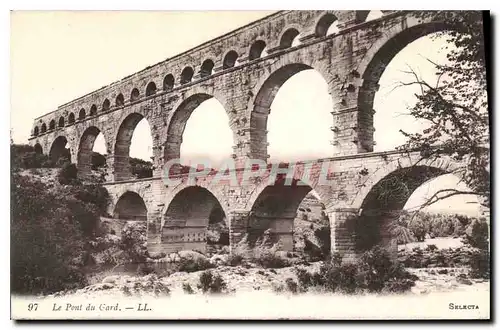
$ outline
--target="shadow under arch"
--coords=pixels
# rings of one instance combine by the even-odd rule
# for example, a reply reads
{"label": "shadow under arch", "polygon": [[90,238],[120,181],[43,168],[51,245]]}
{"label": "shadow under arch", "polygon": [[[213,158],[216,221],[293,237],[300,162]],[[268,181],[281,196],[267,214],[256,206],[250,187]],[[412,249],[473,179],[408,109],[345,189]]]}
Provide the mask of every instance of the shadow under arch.
{"label": "shadow under arch", "polygon": [[279,242],[281,249],[287,251],[296,251],[294,239],[294,228],[298,214],[305,214],[312,211],[307,206],[299,207],[307,199],[313,199],[317,201],[318,205],[322,205],[319,213],[322,221],[328,221],[322,225],[327,229],[326,238],[323,243],[323,248],[321,252],[325,255],[329,255],[331,247],[329,218],[324,211],[324,204],[319,195],[312,187],[294,179],[290,185],[285,184],[285,180],[278,178],[274,184],[268,184],[261,187],[255,191],[250,200],[250,215],[248,221],[247,239],[250,246],[257,244],[272,245]]}
{"label": "shadow under arch", "polygon": [[253,127],[250,131],[250,153],[249,157],[253,159],[258,159],[267,160],[268,156],[268,149],[267,126],[271,106],[279,90],[284,83],[293,76],[300,72],[307,70],[313,70],[318,72],[326,83],[325,72],[322,68],[317,68],[310,64],[298,63],[291,63],[284,65],[272,72],[258,88],[258,92],[253,100],[253,104],[248,105],[251,110],[250,117],[250,127]]}
{"label": "shadow under arch", "polygon": [[215,195],[208,189],[200,186],[187,186],[179,189],[168,204],[164,212],[161,228],[161,241],[165,251],[171,252],[183,250],[194,250],[205,251],[207,246],[207,231],[210,224],[220,223],[227,227],[227,220],[223,205],[219,201]]}
{"label": "shadow under arch", "polygon": [[71,162],[71,154],[70,150],[67,146],[68,141],[66,137],[61,135],[56,138],[53,142],[50,149],[49,154],[51,161],[55,164],[62,158],[67,160],[67,161]]}
{"label": "shadow under arch", "polygon": [[113,218],[122,220],[147,221],[147,208],[145,203],[142,197],[138,193],[131,191],[125,191],[119,198],[115,206],[113,213]]}
{"label": "shadow under arch", "polygon": [[358,253],[367,250],[376,245],[381,245],[389,249],[394,256],[397,252],[397,243],[395,240],[395,225],[405,205],[411,196],[419,187],[432,180],[451,172],[442,167],[422,164],[414,166],[399,168],[388,173],[374,184],[369,190],[368,194],[364,197],[359,215],[350,223],[351,227],[347,229],[355,236],[354,247],[355,252]]}

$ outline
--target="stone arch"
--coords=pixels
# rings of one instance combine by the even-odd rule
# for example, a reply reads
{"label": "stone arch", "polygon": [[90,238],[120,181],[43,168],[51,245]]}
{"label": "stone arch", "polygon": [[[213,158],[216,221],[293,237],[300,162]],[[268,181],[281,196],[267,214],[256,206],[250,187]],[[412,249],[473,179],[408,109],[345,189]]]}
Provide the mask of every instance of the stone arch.
{"label": "stone arch", "polygon": [[319,63],[306,62],[300,63],[289,62],[285,59],[280,62],[276,63],[271,73],[264,75],[256,85],[255,89],[255,97],[249,101],[248,109],[251,111],[248,115],[250,118],[250,149],[250,158],[267,160],[268,156],[267,149],[267,122],[270,111],[270,107],[281,86],[290,78],[294,75],[304,70],[313,69],[317,71],[321,74],[325,81],[329,81],[329,72]]}
{"label": "stone arch", "polygon": [[422,167],[435,169],[442,174],[450,173],[459,168],[460,165],[448,158],[437,158],[421,159],[421,155],[415,153],[403,156],[396,160],[388,162],[381,166],[369,176],[358,183],[356,193],[349,207],[356,208],[362,208],[362,205],[370,192],[378,182],[392,173],[396,173],[402,169],[409,171],[414,167]]}
{"label": "stone arch", "polygon": [[373,113],[373,104],[376,93],[379,87],[378,83],[386,67],[394,57],[410,43],[424,36],[437,32],[448,30],[450,27],[444,23],[439,21],[423,23],[418,23],[416,18],[408,18],[407,22],[409,26],[396,25],[385,33],[383,38],[379,38],[375,40],[373,45],[371,45],[355,71],[361,76],[361,81],[360,86],[357,92],[357,106],[359,111],[357,127],[359,132],[362,132],[363,137],[360,141],[365,151],[373,151],[374,140]]}
{"label": "stone arch", "polygon": [[70,148],[67,148],[67,145],[68,141],[66,137],[62,135],[60,135],[53,141],[49,152],[49,156],[52,162],[55,163],[61,158],[64,158],[71,162],[71,155]]}
{"label": "stone arch", "polygon": [[[224,103],[224,99],[206,90],[194,89],[187,96],[174,107],[174,111],[168,125],[166,142],[164,150],[164,161],[166,162],[173,159],[180,158],[180,149],[182,142],[182,137],[188,120],[193,112],[201,103],[214,97],[220,102],[226,111],[226,115],[228,113],[226,104]],[[229,121],[229,114],[228,119]]]}
{"label": "stone arch", "polygon": [[232,50],[229,50],[225,55],[223,59],[223,69],[226,69],[234,67],[236,65],[238,58],[238,54],[236,51]]}
{"label": "stone arch", "polygon": [[[94,126],[90,126],[85,130],[80,138],[80,140],[77,155],[77,162],[78,174],[80,178],[85,178],[91,175],[92,159],[92,155],[95,139],[96,141],[97,136],[101,133],[100,129]],[[103,137],[106,138],[106,136]]]}
{"label": "stone arch", "polygon": [[49,124],[49,130],[54,130],[56,126],[56,123],[54,119],[52,119]]}
{"label": "stone arch", "polygon": [[116,107],[120,107],[124,105],[125,101],[124,102],[124,97],[122,93],[119,93],[116,98],[115,101],[115,105]]}
{"label": "stone arch", "polygon": [[266,42],[262,40],[257,40],[252,44],[250,48],[248,57],[250,62],[251,61],[259,58],[263,55],[262,54],[266,48]]}
{"label": "stone arch", "polygon": [[139,99],[140,95],[140,93],[138,89],[137,88],[133,88],[130,95],[130,102],[133,102]]}
{"label": "stone arch", "polygon": [[65,125],[65,120],[63,116],[61,116],[58,121],[58,127],[64,127]]}
{"label": "stone arch", "polygon": [[41,128],[41,133],[45,133],[47,131],[47,127],[45,123],[42,123]]}
{"label": "stone arch", "polygon": [[75,117],[74,113],[70,113],[68,117],[68,120],[69,124],[73,124],[75,121]]}
{"label": "stone arch", "polygon": [[118,199],[113,211],[113,218],[125,220],[147,221],[148,210],[143,198],[137,193],[133,191],[127,190]]}
{"label": "stone arch", "polygon": [[333,24],[338,21],[337,17],[334,14],[330,13],[325,13],[325,14],[321,16],[319,20],[317,21],[315,29],[315,35],[318,37],[322,37],[326,36],[329,29],[332,25]]}
{"label": "stone arch", "polygon": [[202,64],[200,70],[200,77],[203,78],[212,75],[214,67],[214,62],[210,59],[206,59]]}
{"label": "stone arch", "polygon": [[279,40],[280,40],[279,45],[280,49],[284,49],[292,47],[293,41],[298,37],[300,33],[298,29],[294,27],[290,27],[285,30],[282,34]]}
{"label": "stone arch", "polygon": [[39,134],[39,128],[40,127],[36,126],[34,128],[33,134],[34,136],[38,136]]}
{"label": "stone arch", "polygon": [[131,173],[129,160],[130,160],[129,152],[133,134],[137,124],[146,117],[138,112],[134,112],[129,114],[122,120],[116,135],[114,146],[114,177],[115,181],[127,180],[133,178]]}
{"label": "stone arch", "polygon": [[90,116],[95,116],[97,113],[97,106],[94,104],[93,104],[90,109]]}
{"label": "stone arch", "polygon": [[354,251],[359,252],[368,249],[375,245],[380,244],[388,248],[395,254],[397,250],[397,246],[392,234],[392,227],[404,206],[415,190],[425,183],[442,175],[450,173],[459,165],[446,159],[428,159],[416,162],[410,157],[404,157],[381,167],[367,179],[353,200],[353,206],[359,207],[358,216],[351,220],[348,229],[354,237]]}
{"label": "stone arch", "polygon": [[188,66],[182,70],[180,78],[180,83],[181,85],[186,84],[192,81],[193,75],[194,75],[194,71],[192,67]]}
{"label": "stone arch", "polygon": [[[106,98],[103,102],[102,107],[102,111],[105,112],[110,110],[110,106],[111,106],[109,99]],[[123,99],[123,96],[122,97]]]}
{"label": "stone arch", "polygon": [[156,86],[157,85],[153,82],[149,82],[146,88],[146,96],[150,96],[155,94],[157,89]]}
{"label": "stone arch", "polygon": [[83,107],[81,110],[80,108],[78,119],[81,120],[85,119],[86,115],[85,109]]}
{"label": "stone arch", "polygon": [[163,82],[163,90],[165,91],[169,91],[173,89],[174,88],[175,80],[172,74],[168,74],[164,77]]}
{"label": "stone arch", "polygon": [[[284,184],[284,180],[277,180],[273,185],[266,182],[253,191],[245,208],[249,210],[248,229],[247,231],[249,243],[254,244],[258,239],[262,239],[265,232],[268,232],[266,239],[270,239],[272,243],[280,242],[281,246],[284,250],[290,251],[294,250],[293,234],[294,230],[294,220],[296,219],[299,206],[309,193],[314,192],[313,187],[308,185],[298,184],[298,180],[294,180],[291,185]],[[322,203],[321,195],[316,192],[314,195]],[[331,244],[327,241],[328,252]]]}
{"label": "stone arch", "polygon": [[207,227],[211,221],[224,221],[226,224],[228,214],[223,205],[214,193],[210,190],[204,187],[198,186],[186,186],[182,185],[177,187],[173,193],[169,195],[168,200],[166,201],[162,219],[161,232],[161,240],[163,244],[173,244],[175,250],[181,250],[194,249],[204,251],[207,243]]}

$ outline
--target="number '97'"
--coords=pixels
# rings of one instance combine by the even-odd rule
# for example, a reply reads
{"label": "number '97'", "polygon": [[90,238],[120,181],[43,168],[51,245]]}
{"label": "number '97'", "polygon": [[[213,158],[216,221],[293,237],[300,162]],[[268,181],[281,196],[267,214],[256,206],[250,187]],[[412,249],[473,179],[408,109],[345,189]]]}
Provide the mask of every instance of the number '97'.
{"label": "number '97'", "polygon": [[28,311],[37,311],[38,305],[38,303],[32,303],[28,304]]}

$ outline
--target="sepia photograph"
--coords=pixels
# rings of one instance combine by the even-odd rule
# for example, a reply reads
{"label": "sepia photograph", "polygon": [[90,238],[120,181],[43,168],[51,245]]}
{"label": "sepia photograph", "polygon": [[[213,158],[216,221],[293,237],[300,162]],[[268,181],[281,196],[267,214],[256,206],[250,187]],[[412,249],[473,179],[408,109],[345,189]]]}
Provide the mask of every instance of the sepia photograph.
{"label": "sepia photograph", "polygon": [[491,69],[490,12],[478,10],[367,10],[195,11],[36,11],[16,10],[10,11],[10,318],[18,320],[491,320],[490,193],[490,141]]}

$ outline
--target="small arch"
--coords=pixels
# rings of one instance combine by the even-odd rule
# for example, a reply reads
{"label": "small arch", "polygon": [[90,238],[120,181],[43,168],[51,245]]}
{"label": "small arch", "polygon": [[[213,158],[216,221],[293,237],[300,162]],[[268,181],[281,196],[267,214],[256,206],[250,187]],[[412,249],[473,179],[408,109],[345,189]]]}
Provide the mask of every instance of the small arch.
{"label": "small arch", "polygon": [[97,114],[97,106],[94,104],[93,104],[90,109],[90,115],[93,116]]}
{"label": "small arch", "polygon": [[75,117],[74,113],[70,113],[68,117],[68,120],[69,124],[73,124],[75,121]]}
{"label": "small arch", "polygon": [[284,49],[286,48],[295,47],[298,39],[299,33],[298,29],[293,28],[289,28],[291,29],[286,30],[283,34],[280,41],[280,48]]}
{"label": "small arch", "polygon": [[212,75],[214,66],[214,62],[212,60],[208,59],[207,58],[202,64],[200,71],[200,77],[203,78]]}
{"label": "small arch", "polygon": [[189,66],[184,68],[181,74],[180,83],[181,85],[184,84],[191,82],[194,74],[193,68],[189,67]]}
{"label": "small arch", "polygon": [[153,82],[149,82],[146,88],[146,96],[150,96],[155,94],[157,89],[156,86],[157,85]]}
{"label": "small arch", "polygon": [[138,100],[140,96],[140,93],[138,89],[136,88],[135,88],[131,91],[130,100],[132,102]]}
{"label": "small arch", "polygon": [[266,43],[262,40],[256,40],[252,45],[249,52],[249,61],[257,59],[263,56],[265,56]]}
{"label": "small arch", "polygon": [[35,126],[34,131],[34,136],[38,136],[39,134],[39,127],[37,126]]}
{"label": "small arch", "polygon": [[43,150],[42,146],[38,143],[36,143],[34,147],[35,153],[37,154],[41,154],[39,155],[43,154]]}
{"label": "small arch", "polygon": [[232,50],[225,55],[225,56],[223,60],[223,69],[227,69],[235,66],[236,65],[237,65],[238,54],[236,51]]}
{"label": "small arch", "polygon": [[55,129],[56,124],[55,121],[56,120],[51,120],[49,124],[49,129],[51,130]]}
{"label": "small arch", "polygon": [[163,81],[163,90],[165,91],[169,91],[173,89],[175,80],[172,74],[167,74],[169,75],[166,75]]}
{"label": "small arch", "polygon": [[330,13],[326,13],[328,14],[323,15],[316,25],[315,33],[317,37],[323,37],[331,34],[335,34],[338,33],[338,20],[336,16]]}
{"label": "small arch", "polygon": [[62,115],[59,119],[58,123],[58,127],[64,127],[65,123],[65,120],[63,116]]}
{"label": "small arch", "polygon": [[115,100],[115,105],[116,107],[120,107],[124,105],[124,97],[122,93],[121,93],[119,94],[118,94]]}
{"label": "small arch", "polygon": [[45,123],[43,123],[41,127],[41,133],[45,133],[47,131],[47,127]]}
{"label": "small arch", "polygon": [[113,218],[124,220],[147,221],[147,208],[143,199],[140,195],[135,192],[130,191],[126,191],[123,195],[121,195],[116,205],[113,214]]}
{"label": "small arch", "polygon": [[86,115],[85,110],[82,108],[79,112],[79,114],[78,119],[81,120],[85,119]]}
{"label": "small arch", "polygon": [[102,111],[104,112],[109,110],[110,108],[110,103],[109,99],[106,98],[103,103],[102,106]]}

